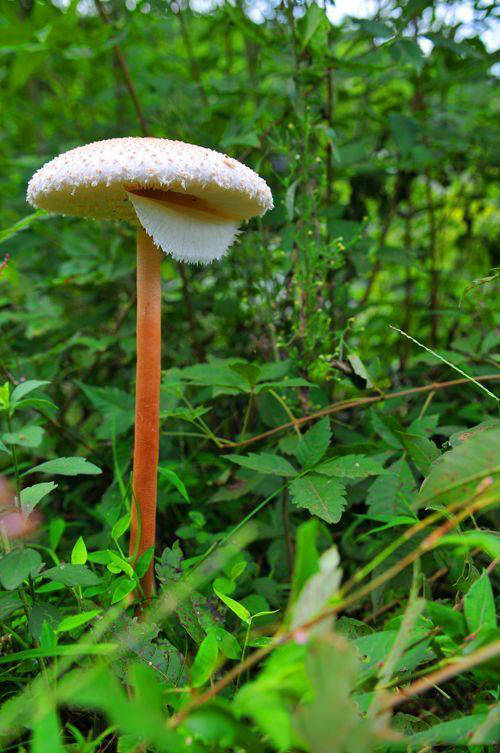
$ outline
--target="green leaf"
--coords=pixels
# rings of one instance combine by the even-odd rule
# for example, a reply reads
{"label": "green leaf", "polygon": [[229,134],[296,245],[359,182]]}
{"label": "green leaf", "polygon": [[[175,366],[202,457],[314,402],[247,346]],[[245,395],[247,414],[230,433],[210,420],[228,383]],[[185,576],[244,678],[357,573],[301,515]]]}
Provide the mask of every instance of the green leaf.
{"label": "green leaf", "polygon": [[130,594],[137,586],[137,584],[135,580],[128,578],[120,578],[113,591],[112,599],[111,600],[111,604],[114,604],[120,601]]}
{"label": "green leaf", "polygon": [[466,634],[466,625],[464,617],[460,612],[447,605],[432,601],[427,601],[425,608],[434,625],[441,627],[445,633],[454,639],[462,639]]}
{"label": "green leaf", "polygon": [[24,516],[28,517],[38,503],[46,496],[55,489],[57,488],[57,484],[54,482],[42,482],[22,489],[20,493],[20,498],[21,508]]}
{"label": "green leaf", "polygon": [[102,422],[97,431],[96,436],[100,439],[108,439],[119,436],[127,431],[134,424],[134,399],[132,395],[116,387],[95,387],[78,382],[79,386],[98,411],[102,414],[103,418]]}
{"label": "green leaf", "polygon": [[307,47],[312,38],[322,22],[326,21],[325,10],[315,3],[312,3],[308,8],[304,17],[301,21],[301,42],[300,49],[303,50]]}
{"label": "green leaf", "polygon": [[249,624],[251,623],[251,616],[249,611],[241,604],[235,600],[225,594],[221,591],[214,585],[213,588],[214,591],[221,601],[239,617],[244,623]]}
{"label": "green leaf", "polygon": [[100,468],[81,457],[64,457],[48,461],[36,466],[23,474],[26,475],[36,472],[44,473],[52,475],[64,475],[68,476],[83,475],[97,475],[102,473]]}
{"label": "green leaf", "polygon": [[366,498],[369,514],[378,520],[391,520],[399,516],[413,515],[412,508],[416,487],[415,480],[408,464],[404,458],[400,458],[387,469],[385,474],[378,477],[371,485]]}
{"label": "green leaf", "polygon": [[305,582],[318,570],[319,564],[319,555],[317,543],[318,533],[318,521],[314,518],[300,525],[297,530],[296,539],[296,547],[295,560],[292,581],[292,590],[290,601],[292,603],[296,600]]}
{"label": "green leaf", "polygon": [[241,648],[236,638],[230,633],[222,627],[217,627],[210,630],[215,636],[219,650],[227,659],[239,660],[241,657]]}
{"label": "green leaf", "polygon": [[486,571],[484,571],[478,580],[474,582],[467,592],[464,599],[464,614],[468,628],[471,633],[476,633],[481,630],[496,628],[497,625],[495,603],[493,592],[490,580]]}
{"label": "green leaf", "polygon": [[40,702],[40,711],[34,713],[32,724],[32,730],[31,753],[64,753],[65,749],[62,742],[62,737],[58,715],[54,706]]}
{"label": "green leaf", "polygon": [[442,506],[468,499],[477,492],[478,485],[485,477],[500,478],[500,427],[473,436],[467,441],[446,452],[433,464],[428,477],[424,481],[421,487],[418,500],[420,506],[424,506],[431,502],[438,501]]}
{"label": "green leaf", "polygon": [[301,508],[306,508],[313,514],[330,523],[338,523],[346,506],[345,496],[346,492],[345,485],[339,480],[335,478],[327,478],[311,474],[304,478],[295,479],[290,485],[291,499],[294,505]]}
{"label": "green leaf", "polygon": [[18,221],[9,227],[2,230],[0,230],[0,243],[5,242],[18,233],[30,227],[35,222],[41,219],[44,219],[51,215],[44,210],[37,210]]}
{"label": "green leaf", "polygon": [[394,61],[401,65],[407,65],[413,68],[418,73],[420,72],[425,61],[425,58],[422,51],[417,43],[411,39],[403,38],[398,38],[387,46]]}
{"label": "green leaf", "polygon": [[43,438],[44,430],[42,427],[36,426],[27,426],[15,432],[7,433],[3,434],[2,437],[3,441],[7,444],[15,445],[23,447],[32,448],[38,447],[41,443]]}
{"label": "green leaf", "polygon": [[491,533],[484,531],[466,531],[459,534],[451,534],[443,537],[436,542],[436,547],[443,546],[451,546],[458,550],[467,551],[478,548],[484,551],[493,559],[500,559],[500,536],[496,533]]}
{"label": "green leaf", "polygon": [[[461,716],[449,721],[436,724],[429,729],[406,738],[405,743],[405,750],[412,750],[433,749],[438,746],[460,745],[468,748],[472,742],[474,732],[485,724],[487,714],[475,714],[468,716]],[[496,724],[481,741],[482,744],[497,744],[500,737],[500,725]]]}
{"label": "green leaf", "polygon": [[56,631],[57,633],[68,632],[84,625],[92,620],[99,614],[101,610],[97,609],[94,610],[83,612],[66,617],[58,624]]}
{"label": "green leaf", "polygon": [[4,443],[0,440],[0,451],[6,452],[6,453],[10,454],[10,450],[6,447]]}
{"label": "green leaf", "polygon": [[54,550],[56,550],[61,540],[63,534],[66,527],[66,523],[63,518],[57,517],[50,520],[49,527],[49,537],[50,547]]}
{"label": "green leaf", "polygon": [[25,549],[14,550],[0,559],[0,582],[6,590],[12,590],[18,587],[29,575],[36,576],[42,563],[42,559],[38,551],[29,548]]}
{"label": "green leaf", "polygon": [[215,634],[212,630],[204,639],[200,645],[193,663],[191,667],[191,673],[192,685],[195,687],[200,687],[206,683],[216,668],[218,656],[218,642]]}
{"label": "green leaf", "polygon": [[329,446],[331,438],[330,420],[326,417],[319,421],[310,429],[306,433],[301,440],[296,452],[296,456],[298,460],[304,468],[310,467],[319,462],[325,453]]}
{"label": "green leaf", "polygon": [[286,460],[279,456],[268,453],[249,453],[248,455],[242,456],[232,454],[223,456],[227,459],[243,467],[251,469],[263,474],[271,474],[281,476],[293,476],[297,475],[296,469]]}
{"label": "green leaf", "polygon": [[190,503],[189,495],[184,484],[177,474],[173,470],[159,466],[158,470],[159,474],[170,481],[170,482],[179,492],[186,502]]}
{"label": "green leaf", "polygon": [[129,529],[131,517],[128,513],[121,517],[114,525],[112,529],[111,534],[112,538],[117,540],[126,533],[125,532]]}
{"label": "green leaf", "polygon": [[49,381],[31,380],[23,382],[16,386],[11,395],[10,401],[12,406],[19,402],[23,398],[28,394],[33,391],[37,389],[50,383]]}
{"label": "green leaf", "polygon": [[74,565],[84,565],[87,560],[87,549],[84,541],[81,535],[76,542],[71,553],[71,563]]}
{"label": "green leaf", "polygon": [[5,592],[0,594],[0,621],[4,621],[8,617],[15,611],[23,606],[22,602],[20,598],[17,593],[11,593]]}
{"label": "green leaf", "polygon": [[87,586],[96,585],[101,582],[99,577],[84,565],[76,564],[63,564],[43,571],[42,576],[52,581],[60,583],[70,587],[75,586]]}
{"label": "green leaf", "polygon": [[427,475],[430,471],[431,465],[441,454],[439,450],[433,441],[427,438],[413,434],[401,432],[398,435],[409,453],[412,460],[423,475]]}
{"label": "green leaf", "polygon": [[379,462],[371,458],[361,455],[350,454],[344,456],[338,457],[314,467],[315,472],[330,476],[342,477],[351,479],[364,478],[374,475],[381,475],[387,472]]}

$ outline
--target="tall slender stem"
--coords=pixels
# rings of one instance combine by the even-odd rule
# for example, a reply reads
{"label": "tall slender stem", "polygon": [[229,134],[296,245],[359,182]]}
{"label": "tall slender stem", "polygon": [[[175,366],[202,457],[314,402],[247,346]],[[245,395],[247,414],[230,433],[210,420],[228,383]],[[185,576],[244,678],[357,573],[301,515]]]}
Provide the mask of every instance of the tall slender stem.
{"label": "tall slender stem", "polygon": [[[130,555],[137,557],[155,544],[155,534],[159,433],[159,406],[161,371],[161,252],[142,228],[137,230],[137,327],[136,332],[137,346],[135,432],[133,475],[133,498],[130,537]],[[140,581],[146,598],[150,598],[153,588],[153,560],[147,572]]]}

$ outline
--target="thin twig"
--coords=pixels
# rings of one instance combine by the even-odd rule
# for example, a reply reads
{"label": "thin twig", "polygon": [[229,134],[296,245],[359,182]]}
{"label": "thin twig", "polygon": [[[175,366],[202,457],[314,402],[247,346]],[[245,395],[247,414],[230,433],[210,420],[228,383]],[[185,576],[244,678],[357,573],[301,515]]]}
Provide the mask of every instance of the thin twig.
{"label": "thin twig", "polygon": [[[345,410],[392,399],[424,393],[435,390],[439,390],[464,384],[471,381],[468,379],[458,379],[441,382],[435,382],[431,384],[390,393],[341,401],[330,405],[325,408],[274,428],[260,434],[237,443],[226,440],[225,445],[235,447],[245,446],[267,438],[279,432],[295,427],[324,416],[333,414]],[[480,382],[500,379],[500,373],[474,377],[476,381]]]}

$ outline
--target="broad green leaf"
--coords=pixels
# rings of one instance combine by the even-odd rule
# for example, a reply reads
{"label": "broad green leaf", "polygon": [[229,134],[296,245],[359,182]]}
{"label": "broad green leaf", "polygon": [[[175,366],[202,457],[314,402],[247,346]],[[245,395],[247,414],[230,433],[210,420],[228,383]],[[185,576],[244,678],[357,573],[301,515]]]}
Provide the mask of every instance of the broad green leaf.
{"label": "broad green leaf", "polygon": [[6,453],[10,454],[10,450],[6,447],[4,443],[0,440],[0,451],[6,452]]}
{"label": "broad green leaf", "polygon": [[467,592],[464,599],[464,613],[468,628],[471,633],[476,633],[480,630],[485,630],[497,627],[495,602],[492,588],[490,580],[486,571],[484,571],[478,580],[474,582]]}
{"label": "broad green leaf", "polygon": [[320,464],[314,468],[314,472],[330,476],[342,477],[351,479],[368,477],[372,475],[381,475],[387,472],[378,461],[363,455],[358,455],[350,454],[344,456],[338,457]]}
{"label": "broad green leaf", "polygon": [[23,606],[22,602],[20,598],[17,593],[4,592],[0,594],[0,621],[3,622],[8,617],[15,611]]}
{"label": "broad green leaf", "polygon": [[190,503],[189,495],[184,484],[177,474],[173,470],[159,466],[158,470],[159,474],[170,481],[170,482],[179,492],[186,502]]}
{"label": "broad green leaf", "polygon": [[95,387],[78,382],[79,386],[103,417],[102,422],[98,429],[96,434],[99,439],[109,439],[114,436],[117,437],[126,432],[134,424],[134,400],[133,395],[116,387]]}
{"label": "broad green leaf", "polygon": [[76,564],[64,564],[43,571],[42,576],[52,581],[63,584],[70,587],[75,586],[86,586],[97,585],[100,581],[99,577],[84,565]]}
{"label": "broad green leaf", "polygon": [[234,463],[243,467],[251,469],[263,474],[270,474],[287,477],[297,475],[296,469],[285,459],[279,456],[268,453],[249,453],[248,455],[242,456],[232,454],[223,456]]}
{"label": "broad green leaf", "polygon": [[301,21],[300,33],[301,39],[300,49],[302,50],[306,48],[322,22],[326,22],[325,10],[315,3],[312,3],[308,8],[304,17]]}
{"label": "broad green leaf", "polygon": [[332,434],[331,433],[329,417],[325,417],[319,421],[310,429],[306,433],[302,438],[295,453],[298,460],[304,468],[310,467],[316,465],[324,455],[329,446]]}
{"label": "broad green leaf", "polygon": [[206,683],[216,668],[218,656],[218,644],[216,636],[214,632],[209,632],[200,645],[190,670],[193,687],[200,687]]}
{"label": "broad green leaf", "polygon": [[461,613],[454,609],[450,606],[433,601],[427,601],[425,608],[434,625],[441,627],[446,634],[455,639],[462,639],[466,634],[466,625],[464,617]]}
{"label": "broad green leaf", "polygon": [[241,604],[235,600],[225,594],[214,585],[213,588],[214,591],[221,601],[233,611],[241,620],[247,624],[250,624],[251,620],[251,616],[249,611]]}
{"label": "broad green leaf", "polygon": [[42,563],[42,559],[38,551],[28,548],[15,550],[4,556],[0,559],[0,582],[6,590],[12,590],[18,587],[29,575],[36,576]]}
{"label": "broad green leaf", "polygon": [[295,506],[308,509],[313,514],[330,523],[338,523],[346,506],[346,492],[345,485],[338,479],[311,474],[304,478],[295,479],[290,485],[291,500]]}
{"label": "broad green leaf", "polygon": [[17,385],[12,392],[10,399],[11,405],[15,405],[17,403],[28,394],[33,391],[37,389],[50,383],[49,381],[33,380],[28,380]]}
{"label": "broad green leaf", "polygon": [[491,430],[500,428],[500,419],[489,419],[469,429],[461,430],[451,435],[448,441],[452,448],[469,441],[473,437]]}
{"label": "broad green leaf", "polygon": [[30,448],[38,447],[41,443],[45,432],[43,428],[38,426],[27,426],[15,432],[2,434],[2,440],[7,444]]}
{"label": "broad green leaf", "polygon": [[484,531],[465,531],[459,534],[451,534],[443,537],[436,542],[436,547],[445,546],[450,546],[458,550],[467,551],[478,548],[484,551],[493,559],[500,559],[500,536],[496,533]]}
{"label": "broad green leaf", "polygon": [[44,473],[52,475],[64,475],[68,476],[83,475],[97,475],[102,473],[101,469],[92,463],[81,457],[64,457],[47,461],[36,466],[23,474],[24,476],[35,472]]}
{"label": "broad green leaf", "polygon": [[241,658],[241,647],[234,635],[230,633],[222,627],[216,627],[211,630],[215,636],[219,650],[227,658],[237,660]]}
{"label": "broad green leaf", "polygon": [[394,61],[400,65],[407,65],[413,68],[418,73],[422,69],[425,59],[424,55],[417,42],[407,38],[399,38],[392,42],[388,47],[390,53]]}
{"label": "broad green leaf", "polygon": [[416,492],[416,483],[410,468],[405,459],[401,458],[386,469],[386,473],[380,476],[371,484],[366,498],[369,514],[378,520],[392,520],[397,517],[411,515]]}
{"label": "broad green leaf", "polygon": [[[423,749],[430,750],[442,746],[467,746],[467,750],[472,743],[474,732],[482,727],[486,722],[487,714],[476,714],[467,716],[460,716],[452,720],[436,724],[429,729],[412,735],[405,740],[405,750],[412,750],[419,751]],[[481,744],[497,744],[500,738],[500,724],[495,724],[484,736],[481,740]]]}
{"label": "broad green leaf", "polygon": [[500,478],[500,427],[473,436],[467,441],[446,452],[432,465],[429,475],[424,481],[421,487],[418,499],[419,504],[422,508],[430,502],[438,502],[443,505],[466,500],[472,497],[477,491],[479,484],[485,477]]}
{"label": "broad green leaf", "polygon": [[84,541],[81,535],[76,542],[72,550],[71,555],[71,563],[74,565],[84,565],[87,561],[87,549]]}
{"label": "broad green leaf", "polygon": [[441,454],[434,442],[428,438],[404,432],[398,434],[398,435],[413,461],[418,469],[423,475],[427,475],[430,471],[431,465]]}
{"label": "broad green leaf", "polygon": [[56,517],[51,519],[49,525],[49,537],[50,547],[54,550],[56,550],[61,540],[63,534],[66,527],[66,523],[64,519],[60,517]]}
{"label": "broad green leaf", "polygon": [[112,538],[116,540],[120,539],[120,537],[124,535],[127,530],[129,529],[131,517],[130,514],[126,514],[119,519],[114,525],[112,529],[111,534]]}
{"label": "broad green leaf", "polygon": [[317,542],[318,536],[318,521],[314,518],[302,524],[298,527],[296,537],[296,545],[295,560],[292,581],[292,593],[290,599],[290,603],[294,602],[298,596],[304,584],[312,575],[318,571],[319,565],[319,555]]}
{"label": "broad green leaf", "polygon": [[54,482],[42,482],[22,489],[20,493],[20,501],[23,514],[27,517],[44,497],[57,488],[57,484]]}
{"label": "broad green leaf", "polygon": [[128,578],[120,578],[114,588],[111,603],[114,604],[120,601],[130,594],[137,586],[137,584],[135,580]]}
{"label": "broad green leaf", "polygon": [[83,612],[66,617],[58,624],[56,631],[58,633],[67,632],[75,629],[91,621],[99,614],[101,610],[97,609],[94,610]]}
{"label": "broad green leaf", "polygon": [[62,740],[62,735],[59,720],[55,706],[51,704],[39,701],[39,710],[34,712],[32,718],[32,737],[30,749],[31,753],[65,753],[65,749]]}

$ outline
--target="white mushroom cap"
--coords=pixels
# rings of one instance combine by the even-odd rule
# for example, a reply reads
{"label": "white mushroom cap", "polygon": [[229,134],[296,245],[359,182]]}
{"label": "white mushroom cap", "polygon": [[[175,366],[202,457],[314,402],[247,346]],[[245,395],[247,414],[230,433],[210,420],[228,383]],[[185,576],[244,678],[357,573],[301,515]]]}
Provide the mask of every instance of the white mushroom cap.
{"label": "white mushroom cap", "polygon": [[92,143],[61,154],[38,170],[29,182],[27,198],[31,205],[56,213],[99,219],[120,219],[141,224],[163,250],[182,260],[208,262],[223,255],[236,236],[239,222],[264,213],[273,207],[271,191],[263,179],[242,163],[213,150],[177,141],[155,138],[117,138]]}

